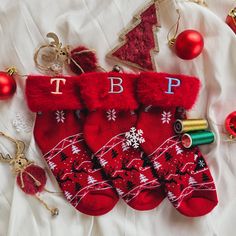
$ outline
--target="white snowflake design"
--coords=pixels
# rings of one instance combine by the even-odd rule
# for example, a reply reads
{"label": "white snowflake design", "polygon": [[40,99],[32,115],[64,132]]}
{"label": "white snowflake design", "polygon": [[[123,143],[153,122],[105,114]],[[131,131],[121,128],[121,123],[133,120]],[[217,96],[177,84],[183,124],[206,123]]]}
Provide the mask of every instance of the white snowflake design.
{"label": "white snowflake design", "polygon": [[198,163],[199,166],[204,167],[205,167],[205,162],[203,160],[199,160]]}
{"label": "white snowflake design", "polygon": [[162,116],[162,118],[161,118],[163,125],[165,123],[169,124],[169,123],[171,120],[171,116],[172,116],[171,112],[169,112],[163,111]]}
{"label": "white snowflake design", "polygon": [[143,131],[140,129],[136,130],[135,126],[134,128],[133,126],[128,133],[127,131],[125,134],[126,142],[125,141],[126,146],[131,146],[136,149],[140,146],[140,144],[145,142],[145,139],[141,136],[143,135]]}
{"label": "white snowflake design", "polygon": [[105,113],[107,113],[107,117],[108,121],[115,121],[116,119],[117,118],[115,109],[110,109]]}
{"label": "white snowflake design", "polygon": [[66,118],[65,117],[65,113],[62,109],[62,111],[60,111],[59,110],[55,112],[56,117],[55,117],[57,121],[57,123],[64,123],[64,122]]}

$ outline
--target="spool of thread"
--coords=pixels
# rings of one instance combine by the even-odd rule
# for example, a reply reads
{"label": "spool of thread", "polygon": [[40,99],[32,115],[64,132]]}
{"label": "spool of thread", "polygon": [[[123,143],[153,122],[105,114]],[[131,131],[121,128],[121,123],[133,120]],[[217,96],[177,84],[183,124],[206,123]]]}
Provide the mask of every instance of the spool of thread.
{"label": "spool of thread", "polygon": [[174,131],[177,133],[183,133],[187,132],[196,131],[204,130],[208,128],[208,124],[207,120],[203,119],[195,119],[181,120],[177,119],[174,125]]}
{"label": "spool of thread", "polygon": [[187,133],[183,134],[181,141],[183,146],[186,148],[194,147],[195,146],[200,145],[213,143],[215,139],[214,133],[210,131],[199,131],[201,132],[197,132]]}

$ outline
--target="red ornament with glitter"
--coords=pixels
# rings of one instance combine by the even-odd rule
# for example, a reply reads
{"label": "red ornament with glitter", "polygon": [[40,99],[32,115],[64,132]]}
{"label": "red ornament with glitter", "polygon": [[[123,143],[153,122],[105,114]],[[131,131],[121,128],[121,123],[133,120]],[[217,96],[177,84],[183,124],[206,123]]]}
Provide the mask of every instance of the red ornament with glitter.
{"label": "red ornament with glitter", "polygon": [[203,49],[204,45],[204,40],[202,36],[199,32],[195,30],[189,29],[190,30],[186,30],[179,34],[176,39],[174,45],[177,56],[185,60],[190,60],[195,58],[200,55]]}
{"label": "red ornament with glitter", "polygon": [[14,69],[10,69],[6,72],[0,71],[0,100],[4,100],[9,98],[13,96],[16,90],[16,83],[13,77],[12,76],[15,71]]}
{"label": "red ornament with glitter", "polygon": [[227,132],[232,136],[230,137],[236,137],[236,111],[235,111],[231,113],[226,117],[225,124],[225,128]]}
{"label": "red ornament with glitter", "polygon": [[27,159],[24,153],[25,145],[23,141],[17,140],[9,136],[2,132],[0,132],[0,136],[3,136],[14,143],[16,147],[15,155],[11,156],[10,154],[4,155],[0,152],[0,162],[4,162],[9,164],[11,167],[12,171],[16,176],[16,181],[21,190],[27,194],[31,195],[33,196],[43,204],[46,208],[46,209],[50,211],[52,216],[58,215],[60,211],[56,208],[51,208],[39,197],[39,193],[43,191],[43,190],[47,191],[49,191],[45,189],[46,181],[46,173],[44,169],[37,165]]}
{"label": "red ornament with glitter", "polygon": [[231,10],[228,14],[226,18],[226,22],[229,26],[234,32],[235,34],[236,32],[236,6],[235,8]]}
{"label": "red ornament with glitter", "polygon": [[36,165],[32,164],[28,164],[22,171],[18,173],[17,178],[17,183],[22,190],[23,191],[27,194],[33,195],[39,192],[42,192],[44,189],[46,182],[46,174],[44,169]]}

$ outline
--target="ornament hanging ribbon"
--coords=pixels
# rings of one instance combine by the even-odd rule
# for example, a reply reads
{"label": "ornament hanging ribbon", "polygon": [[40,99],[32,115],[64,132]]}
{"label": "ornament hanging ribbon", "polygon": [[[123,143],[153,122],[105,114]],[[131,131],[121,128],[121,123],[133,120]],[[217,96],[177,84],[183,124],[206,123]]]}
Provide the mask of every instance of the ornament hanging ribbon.
{"label": "ornament hanging ribbon", "polygon": [[8,163],[11,167],[14,175],[16,175],[16,177],[17,183],[21,190],[27,194],[35,196],[35,198],[41,202],[46,208],[46,209],[50,211],[52,216],[55,216],[59,214],[59,210],[56,208],[51,208],[37,195],[44,190],[48,192],[51,192],[45,189],[46,181],[46,175],[45,170],[27,159],[25,156],[24,152],[25,146],[24,142],[19,140],[16,140],[2,132],[0,132],[0,136],[3,136],[15,144],[16,148],[15,154],[13,158],[10,154],[8,154],[4,156],[1,152],[0,155],[0,161]]}
{"label": "ornament hanging ribbon", "polygon": [[203,37],[200,32],[197,31],[193,29],[188,29],[183,31],[179,34],[178,34],[181,16],[180,11],[179,9],[176,9],[178,16],[176,23],[171,27],[167,35],[167,37],[168,45],[172,48],[173,48],[177,56],[182,59],[187,60],[191,60],[199,56],[201,53],[204,47],[204,41]]}

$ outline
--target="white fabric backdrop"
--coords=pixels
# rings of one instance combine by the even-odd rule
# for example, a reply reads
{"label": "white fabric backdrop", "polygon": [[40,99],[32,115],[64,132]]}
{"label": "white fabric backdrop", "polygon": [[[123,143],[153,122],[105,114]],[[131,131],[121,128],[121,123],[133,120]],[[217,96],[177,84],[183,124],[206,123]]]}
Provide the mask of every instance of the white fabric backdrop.
{"label": "white fabric backdrop", "polygon": [[[227,114],[236,109],[235,93],[236,89],[235,67],[236,63],[236,37],[224,22],[227,13],[236,3],[232,0],[208,0],[208,8],[184,1],[177,2],[182,15],[180,31],[190,27],[200,31],[203,35],[205,40],[205,47],[201,56],[191,61],[184,61],[175,56],[167,46],[166,37],[169,28],[175,22],[176,17],[174,0],[165,0],[160,2],[160,14],[162,27],[158,33],[160,52],[155,58],[158,70],[173,73],[183,73],[198,76],[203,84],[198,101],[190,115],[197,117],[208,117],[211,121],[211,127],[216,133],[217,142],[201,148],[208,162],[218,190],[219,204],[210,214],[197,218],[188,218],[178,213],[167,200],[154,210],[146,212],[135,211],[120,201],[116,207],[109,213],[100,217],[90,217],[76,211],[59,195],[45,193],[41,196],[50,204],[60,207],[60,215],[54,219],[34,198],[26,196],[17,186],[7,164],[0,164],[0,236],[51,236],[62,236],[66,235],[77,236],[176,236],[228,236],[235,235],[236,197],[236,144],[224,142],[223,129],[222,125]],[[56,0],[52,1],[46,0],[0,0],[0,66],[1,70],[12,65],[16,66],[21,74],[37,73],[33,61],[33,54],[36,48],[44,42],[46,34],[51,31],[56,32],[65,43],[76,47],[79,43],[91,48],[95,48],[101,65],[107,69],[111,69],[112,62],[105,59],[105,55],[117,42],[118,34],[128,23],[138,8],[148,1],[140,0],[133,1],[121,0]],[[28,158],[34,160],[42,166],[46,166],[35,143],[32,133],[34,115],[27,109],[24,94],[24,87],[25,77],[17,77],[18,86],[17,93],[12,99],[0,102],[0,130],[26,141]],[[1,139],[0,151],[5,153],[13,151],[11,145]],[[48,171],[49,176],[46,188],[58,191],[55,181]]]}

